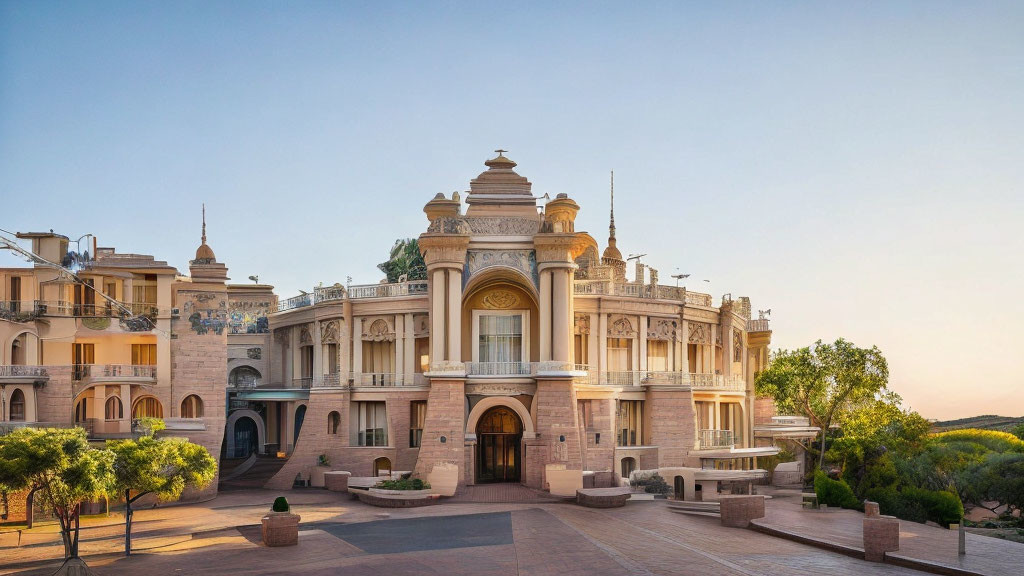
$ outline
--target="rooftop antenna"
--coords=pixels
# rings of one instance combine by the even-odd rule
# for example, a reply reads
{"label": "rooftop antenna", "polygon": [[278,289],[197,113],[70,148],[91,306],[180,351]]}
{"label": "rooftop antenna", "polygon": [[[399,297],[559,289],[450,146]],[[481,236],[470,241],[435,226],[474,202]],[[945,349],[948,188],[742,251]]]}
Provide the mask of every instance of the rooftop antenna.
{"label": "rooftop antenna", "polygon": [[643,257],[644,257],[648,254],[644,253],[645,254],[630,254],[627,258],[627,260],[638,260]]}
{"label": "rooftop antenna", "polygon": [[678,274],[670,276],[675,279],[676,279],[676,287],[680,286],[679,285],[679,281],[687,278],[691,275],[689,274]]}

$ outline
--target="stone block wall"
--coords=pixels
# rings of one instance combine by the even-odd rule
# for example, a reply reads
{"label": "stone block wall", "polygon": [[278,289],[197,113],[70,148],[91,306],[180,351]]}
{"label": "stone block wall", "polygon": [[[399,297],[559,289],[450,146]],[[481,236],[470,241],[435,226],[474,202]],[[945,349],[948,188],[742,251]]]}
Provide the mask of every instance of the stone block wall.
{"label": "stone block wall", "polygon": [[614,455],[616,440],[616,436],[614,428],[614,400],[608,399],[591,399],[587,400],[579,400],[579,404],[589,403],[591,418],[591,422],[581,422],[580,434],[584,449],[582,457],[583,469],[595,471],[610,471],[614,469]]}
{"label": "stone block wall", "polygon": [[45,385],[36,389],[37,409],[37,420],[41,422],[68,423],[73,422],[74,416],[73,412],[74,408],[72,394],[72,367],[68,364],[58,366],[46,366],[49,379]]}
{"label": "stone block wall", "polygon": [[[575,390],[570,379],[538,379],[535,403],[536,431],[539,439],[547,446],[546,460],[537,465],[530,461],[530,473],[535,468],[543,469],[545,464],[564,464],[567,470],[582,470],[582,458],[578,416],[578,408]],[[528,445],[528,458],[530,452]]]}
{"label": "stone block wall", "polygon": [[426,419],[414,475],[425,479],[435,464],[445,462],[460,466],[463,483],[472,478],[472,469],[466,469],[465,438],[465,381],[459,379],[445,380],[432,378],[427,399]]}
{"label": "stone block wall", "polygon": [[[353,477],[372,476],[374,460],[383,457],[390,459],[394,470],[415,470],[419,448],[409,448],[410,403],[417,400],[428,400],[428,420],[430,408],[427,391],[395,391],[352,394],[349,390],[335,389],[313,389],[297,442],[286,464],[265,486],[270,489],[286,490],[291,488],[297,475],[308,478],[311,468],[316,466],[321,453],[328,458],[330,469],[349,471]],[[350,435],[351,420],[350,411],[352,401],[385,401],[388,423],[388,446],[382,447],[351,446]],[[329,432],[329,414],[336,410],[341,417],[336,435]]]}
{"label": "stone block wall", "polygon": [[696,416],[694,411],[691,392],[687,390],[660,390],[652,386],[647,391],[645,406],[647,413],[645,420],[649,425],[649,435],[646,441],[651,445],[658,446],[658,467],[670,467],[683,466],[687,455],[693,449],[696,437]]}

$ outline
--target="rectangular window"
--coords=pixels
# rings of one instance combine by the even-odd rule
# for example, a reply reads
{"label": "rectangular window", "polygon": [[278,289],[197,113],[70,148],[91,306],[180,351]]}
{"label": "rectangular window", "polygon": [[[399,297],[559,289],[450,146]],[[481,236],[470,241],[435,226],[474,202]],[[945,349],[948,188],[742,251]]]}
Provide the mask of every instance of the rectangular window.
{"label": "rectangular window", "polygon": [[387,429],[386,402],[351,402],[351,417],[352,427],[350,431],[350,442],[356,446],[388,446]]}
{"label": "rectangular window", "polygon": [[155,306],[157,302],[157,287],[154,280],[154,284],[140,283],[133,284],[133,303],[140,304],[147,304]]}
{"label": "rectangular window", "polygon": [[300,347],[300,378],[311,379],[313,376],[313,347],[308,345]]}
{"label": "rectangular window", "polygon": [[632,370],[631,339],[619,338],[607,338],[608,371],[613,372],[622,372]]}
{"label": "rectangular window", "polygon": [[21,297],[21,278],[16,276],[10,278],[10,295],[9,299],[10,301],[11,311],[15,313],[19,313],[21,309],[20,303]]}
{"label": "rectangular window", "polygon": [[156,365],[157,361],[156,354],[156,344],[132,344],[132,365]]}
{"label": "rectangular window", "polygon": [[618,446],[637,446],[642,445],[642,438],[643,400],[618,400]]}
{"label": "rectangular window", "polygon": [[427,405],[426,401],[414,401],[410,403],[410,433],[409,446],[412,448],[418,448],[421,444],[423,429],[425,425],[426,411]]}
{"label": "rectangular window", "polygon": [[669,370],[668,366],[669,360],[669,342],[664,340],[649,340],[647,343],[647,369],[650,371],[665,371]]}
{"label": "rectangular window", "polygon": [[395,371],[395,341],[362,341],[363,350],[362,367],[362,373],[377,375],[373,378],[382,382],[392,382]]}
{"label": "rectangular window", "polygon": [[93,289],[94,283],[94,279],[85,279],[79,283],[75,283],[73,295],[74,299],[74,316],[91,316],[95,314],[95,293]]}
{"label": "rectangular window", "polygon": [[327,374],[334,374],[339,371],[338,358],[338,345],[332,343],[324,346],[324,352],[326,359]]}
{"label": "rectangular window", "polygon": [[417,359],[415,373],[423,373],[429,371],[429,338],[416,338],[415,341],[416,357]]}
{"label": "rectangular window", "polygon": [[95,363],[95,346],[91,343],[73,343],[73,380],[81,380],[89,375],[89,366]]}
{"label": "rectangular window", "polygon": [[479,315],[479,336],[478,361],[482,363],[521,363],[523,359],[523,317],[520,313],[513,315]]}

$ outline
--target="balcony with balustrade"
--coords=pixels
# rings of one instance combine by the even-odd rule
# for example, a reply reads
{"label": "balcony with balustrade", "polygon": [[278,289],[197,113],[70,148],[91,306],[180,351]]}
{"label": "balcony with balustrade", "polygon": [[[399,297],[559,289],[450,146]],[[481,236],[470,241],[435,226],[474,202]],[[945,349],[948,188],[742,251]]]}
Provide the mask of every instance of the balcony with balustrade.
{"label": "balcony with balustrade", "polygon": [[698,449],[705,450],[732,448],[739,442],[736,433],[731,430],[709,429],[698,430],[697,445]]}
{"label": "balcony with balustrade", "polygon": [[588,373],[577,377],[574,381],[583,384],[629,388],[633,387],[658,386],[686,387],[693,390],[702,391],[745,392],[746,384],[741,376],[726,376],[718,374],[706,374],[675,371],[589,371]]}
{"label": "balcony with balustrade", "polygon": [[76,364],[72,366],[73,394],[76,396],[89,387],[100,384],[124,384],[149,386],[157,383],[156,365],[104,364]]}
{"label": "balcony with balustrade", "polygon": [[634,283],[636,282],[615,282],[611,280],[588,280],[582,279],[574,281],[574,293],[578,296],[612,296],[632,298],[660,299],[681,302],[688,306],[712,307],[712,295],[687,290],[686,288],[674,286]]}
{"label": "balcony with balustrade", "polygon": [[0,383],[7,384],[44,384],[48,382],[49,378],[49,374],[46,367],[40,366],[12,365],[0,365]]}
{"label": "balcony with balustrade", "polygon": [[414,296],[425,296],[428,292],[428,284],[426,280],[415,280],[403,282],[344,286],[339,284],[314,288],[312,292],[303,292],[299,295],[279,302],[277,312],[281,312],[308,307],[323,303],[340,302],[346,300],[357,300]]}

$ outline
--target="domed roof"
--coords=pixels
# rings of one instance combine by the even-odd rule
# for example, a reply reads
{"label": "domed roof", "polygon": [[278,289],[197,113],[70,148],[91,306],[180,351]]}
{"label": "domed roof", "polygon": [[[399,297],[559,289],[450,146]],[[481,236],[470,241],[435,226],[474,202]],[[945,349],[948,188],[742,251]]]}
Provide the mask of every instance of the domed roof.
{"label": "domed roof", "polygon": [[609,244],[604,251],[602,255],[602,259],[607,260],[622,260],[622,254],[618,249],[615,244],[615,239],[611,237]]}
{"label": "domed roof", "polygon": [[214,253],[211,247],[204,242],[197,250],[195,258],[197,260],[215,260],[216,258]]}

